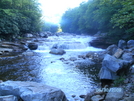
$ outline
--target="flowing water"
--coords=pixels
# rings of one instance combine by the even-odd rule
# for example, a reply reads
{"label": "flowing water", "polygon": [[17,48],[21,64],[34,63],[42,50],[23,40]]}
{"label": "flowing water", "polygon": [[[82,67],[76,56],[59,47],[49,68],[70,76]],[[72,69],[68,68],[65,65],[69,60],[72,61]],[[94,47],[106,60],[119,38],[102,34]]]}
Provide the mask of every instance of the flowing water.
{"label": "flowing water", "polygon": [[[22,55],[13,57],[5,57],[0,60],[0,71],[1,71],[0,75],[0,79],[5,80],[14,80],[31,81],[35,81],[44,83],[44,84],[59,88],[64,92],[69,100],[69,101],[73,101],[71,96],[74,95],[78,96],[80,95],[84,95],[91,91],[94,85],[90,84],[92,82],[88,76],[88,74],[84,74],[81,70],[72,65],[65,64],[65,63],[60,60],[62,59],[69,60],[70,57],[77,57],[78,55],[82,55],[90,51],[102,51],[102,49],[100,49],[89,46],[88,42],[90,42],[93,38],[93,37],[81,35],[64,35],[62,36],[58,36],[60,37],[54,36],[49,37],[46,39],[37,39],[38,41],[39,46],[37,50],[33,51],[34,52],[32,56],[26,56]],[[63,48],[66,52],[66,54],[62,55],[54,55],[49,53],[50,49],[56,44],[59,48]]]}

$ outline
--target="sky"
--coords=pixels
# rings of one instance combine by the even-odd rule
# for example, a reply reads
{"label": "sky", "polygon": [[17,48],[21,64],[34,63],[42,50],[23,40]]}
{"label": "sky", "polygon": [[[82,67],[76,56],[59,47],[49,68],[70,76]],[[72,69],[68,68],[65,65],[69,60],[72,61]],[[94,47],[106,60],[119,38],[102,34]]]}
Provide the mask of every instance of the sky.
{"label": "sky", "polygon": [[41,5],[41,7],[43,15],[43,20],[44,18],[46,22],[51,22],[52,23],[59,24],[60,20],[60,19],[62,15],[67,9],[72,8],[79,6],[79,4],[83,2],[84,1],[89,1],[87,0],[39,0],[39,2]]}

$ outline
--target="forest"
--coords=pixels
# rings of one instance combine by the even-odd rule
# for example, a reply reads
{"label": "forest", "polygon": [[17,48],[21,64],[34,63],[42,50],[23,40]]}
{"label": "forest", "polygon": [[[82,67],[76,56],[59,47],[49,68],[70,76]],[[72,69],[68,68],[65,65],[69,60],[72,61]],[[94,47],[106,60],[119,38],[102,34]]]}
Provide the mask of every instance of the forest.
{"label": "forest", "polygon": [[25,33],[28,33],[33,32],[31,33],[38,32],[41,28],[41,24],[40,24],[41,22],[40,17],[42,16],[41,14],[41,10],[39,8],[39,4],[37,0],[0,0],[0,39],[4,39],[11,40],[12,38],[16,38],[16,37],[20,36]]}
{"label": "forest", "polygon": [[102,33],[106,33],[105,36],[107,38],[115,41],[115,42],[120,39],[128,40],[130,39],[134,39],[134,0],[88,0],[90,1],[81,3],[79,7],[76,7],[72,9],[68,9],[63,15],[61,21],[61,27],[64,32],[75,33],[86,33],[92,35],[96,34],[98,32]]}
{"label": "forest", "polygon": [[58,30],[58,25],[56,25],[52,23],[45,22],[42,18],[42,10],[40,8],[40,2],[39,4],[38,0],[0,0],[0,39],[2,39],[6,40],[11,41],[19,37],[23,37],[25,33],[30,33],[34,34],[39,33],[42,31],[50,31],[54,33]]}
{"label": "forest", "polygon": [[[96,34],[98,32],[102,33],[106,33],[105,36],[108,39],[114,40],[116,41],[120,39],[128,40],[130,39],[134,39],[134,1],[132,0],[88,0],[90,1],[81,3],[79,7],[71,8],[73,9],[68,9],[63,15],[60,24],[63,32],[76,33],[86,33],[92,35]],[[48,30],[53,32],[57,32],[58,26],[51,23],[48,23],[41,20],[42,14],[38,0],[0,0],[0,39],[3,39],[10,40],[17,37],[22,36],[26,33],[38,33],[42,31],[46,31]]]}

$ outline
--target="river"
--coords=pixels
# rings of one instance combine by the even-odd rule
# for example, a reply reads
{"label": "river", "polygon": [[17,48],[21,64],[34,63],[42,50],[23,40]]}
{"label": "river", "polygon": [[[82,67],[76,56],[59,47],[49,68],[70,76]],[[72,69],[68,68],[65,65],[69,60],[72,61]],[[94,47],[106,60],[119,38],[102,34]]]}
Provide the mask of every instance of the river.
{"label": "river", "polygon": [[[39,46],[37,50],[31,52],[34,54],[30,56],[26,56],[22,55],[11,57],[13,56],[7,57],[3,57],[0,61],[0,79],[5,80],[13,80],[30,81],[34,81],[43,83],[54,87],[59,88],[64,92],[69,100],[69,101],[73,101],[72,95],[76,95],[76,99],[80,95],[85,95],[93,89],[95,85],[93,85],[91,80],[88,75],[90,74],[87,74],[83,73],[80,69],[75,67],[73,63],[73,61],[69,61],[69,57],[74,57],[78,58],[78,55],[83,55],[88,52],[91,51],[102,51],[102,49],[92,47],[87,43],[94,39],[95,38],[90,36],[84,35],[63,35],[59,36],[51,36],[46,39],[47,38],[39,38],[38,40],[38,44]],[[49,53],[51,48],[55,45],[56,44],[62,48],[66,51],[66,54],[62,55],[54,55]],[[62,59],[66,60],[66,63],[65,60],[63,63]],[[69,65],[67,62],[70,62]]]}

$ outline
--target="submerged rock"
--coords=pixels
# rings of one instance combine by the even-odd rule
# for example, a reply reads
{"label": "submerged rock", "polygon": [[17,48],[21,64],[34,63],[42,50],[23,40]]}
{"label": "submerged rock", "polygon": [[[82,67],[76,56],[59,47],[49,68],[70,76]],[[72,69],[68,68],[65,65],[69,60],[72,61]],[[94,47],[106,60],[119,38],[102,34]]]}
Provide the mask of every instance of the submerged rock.
{"label": "submerged rock", "polygon": [[4,96],[5,95],[13,95],[17,97],[18,99],[20,98],[25,101],[67,101],[65,94],[59,89],[57,88],[51,87],[40,83],[25,81],[27,82],[22,81],[24,82],[20,81],[5,81],[7,82],[0,83],[0,95]]}
{"label": "submerged rock", "polygon": [[51,51],[49,53],[57,55],[62,55],[66,53],[63,49],[51,49]]}

